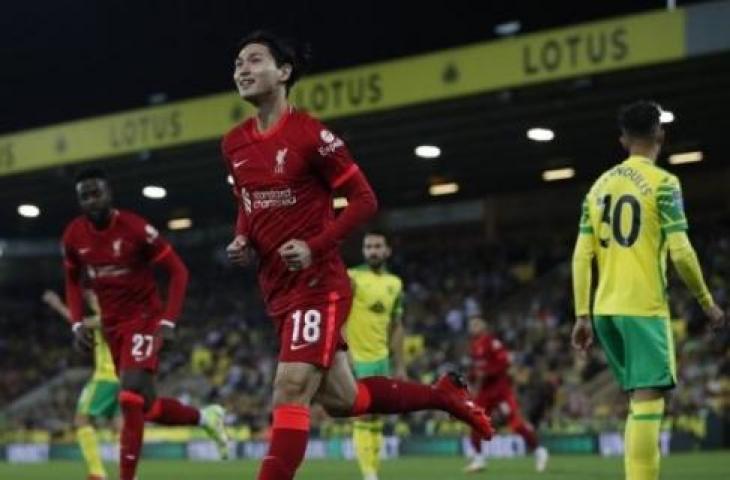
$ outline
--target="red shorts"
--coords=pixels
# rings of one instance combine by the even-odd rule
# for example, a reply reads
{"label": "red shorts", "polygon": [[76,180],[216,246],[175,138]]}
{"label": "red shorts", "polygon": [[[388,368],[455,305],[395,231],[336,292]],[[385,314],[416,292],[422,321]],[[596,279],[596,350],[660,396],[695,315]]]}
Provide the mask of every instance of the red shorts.
{"label": "red shorts", "polygon": [[347,346],[341,331],[349,314],[352,302],[351,294],[333,291],[325,297],[313,297],[309,300],[302,300],[284,313],[273,318],[280,341],[279,362],[302,362],[326,368],[330,367],[337,350],[346,350]]}
{"label": "red shorts", "polygon": [[496,410],[506,421],[510,425],[518,421],[521,417],[517,398],[511,387],[499,386],[489,387],[487,386],[479,391],[474,401],[478,405],[482,407],[489,416]]}
{"label": "red shorts", "polygon": [[154,334],[157,328],[157,322],[148,320],[136,320],[116,326],[113,330],[105,330],[104,335],[108,345],[118,374],[123,370],[140,369],[156,372],[159,364],[159,345],[156,341]]}

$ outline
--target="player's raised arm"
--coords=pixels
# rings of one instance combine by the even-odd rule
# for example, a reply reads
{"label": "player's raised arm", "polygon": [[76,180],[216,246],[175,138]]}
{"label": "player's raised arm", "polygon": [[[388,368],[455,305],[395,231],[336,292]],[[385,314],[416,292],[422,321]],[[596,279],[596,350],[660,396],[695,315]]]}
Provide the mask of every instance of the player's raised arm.
{"label": "player's raised arm", "polygon": [[572,260],[572,277],[576,322],[572,334],[572,343],[575,349],[586,350],[592,342],[592,331],[590,323],[590,301],[592,265],[592,261],[594,254],[593,229],[590,222],[588,203],[587,197],[583,202],[582,213],[579,228],[579,232],[574,249]]}

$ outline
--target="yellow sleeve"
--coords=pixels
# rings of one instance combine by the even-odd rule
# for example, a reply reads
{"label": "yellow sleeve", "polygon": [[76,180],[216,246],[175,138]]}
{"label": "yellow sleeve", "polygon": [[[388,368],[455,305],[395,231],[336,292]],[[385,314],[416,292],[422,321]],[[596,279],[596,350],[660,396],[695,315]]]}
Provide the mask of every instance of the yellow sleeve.
{"label": "yellow sleeve", "polygon": [[590,300],[592,269],[592,259],[594,255],[594,246],[593,239],[591,234],[581,233],[578,236],[574,250],[572,261],[572,272],[573,288],[575,312],[576,316],[590,315]]}
{"label": "yellow sleeve", "polygon": [[593,234],[593,228],[590,219],[589,200],[587,195],[582,204],[581,216],[579,223],[579,234]]}
{"label": "yellow sleeve", "polygon": [[686,231],[688,228],[688,222],[685,214],[680,183],[676,177],[672,176],[667,176],[657,188],[656,198],[659,214],[660,223],[662,231],[667,235],[674,232]]}
{"label": "yellow sleeve", "polygon": [[588,197],[586,197],[583,202],[581,216],[579,226],[579,233],[574,250],[572,262],[572,272],[575,313],[578,316],[590,314],[590,299],[592,267],[592,261],[594,254],[593,231],[590,220]]}
{"label": "yellow sleeve", "polygon": [[685,231],[681,230],[668,234],[668,245],[671,259],[680,277],[702,307],[708,307],[714,303],[712,296],[704,280],[700,266],[695,252]]}

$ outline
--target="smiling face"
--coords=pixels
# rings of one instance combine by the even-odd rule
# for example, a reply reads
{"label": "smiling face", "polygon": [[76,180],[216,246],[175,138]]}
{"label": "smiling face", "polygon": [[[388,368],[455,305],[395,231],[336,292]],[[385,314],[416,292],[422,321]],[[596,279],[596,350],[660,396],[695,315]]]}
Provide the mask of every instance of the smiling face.
{"label": "smiling face", "polygon": [[256,105],[266,98],[271,96],[279,91],[285,95],[287,88],[286,84],[292,72],[292,66],[287,63],[278,65],[268,46],[262,43],[249,43],[243,47],[236,58],[233,79],[240,95],[243,99]]}

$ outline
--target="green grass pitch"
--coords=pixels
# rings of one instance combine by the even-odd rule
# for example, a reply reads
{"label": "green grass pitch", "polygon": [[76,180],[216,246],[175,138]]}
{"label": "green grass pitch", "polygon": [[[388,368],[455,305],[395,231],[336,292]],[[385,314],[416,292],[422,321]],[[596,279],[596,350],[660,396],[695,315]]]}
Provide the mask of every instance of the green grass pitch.
{"label": "green grass pitch", "polygon": [[[530,479],[551,480],[609,480],[623,479],[622,460],[618,458],[607,459],[594,456],[570,456],[562,455],[552,457],[547,472],[538,475],[534,472],[531,458],[492,460],[485,472],[468,476],[461,473],[464,463],[463,459],[451,457],[412,457],[384,462],[380,480],[441,480],[489,478],[503,480],[524,480]],[[258,464],[253,461],[207,462],[171,461],[143,461],[139,471],[139,480],[254,480]],[[730,450],[710,453],[676,454],[663,459],[661,480],[718,480],[730,478]],[[58,461],[40,465],[18,465],[0,464],[0,480],[85,480],[84,469],[82,463]],[[343,461],[313,460],[305,463],[296,480],[360,480],[356,463]],[[110,480],[118,478],[113,465],[109,465]]]}

